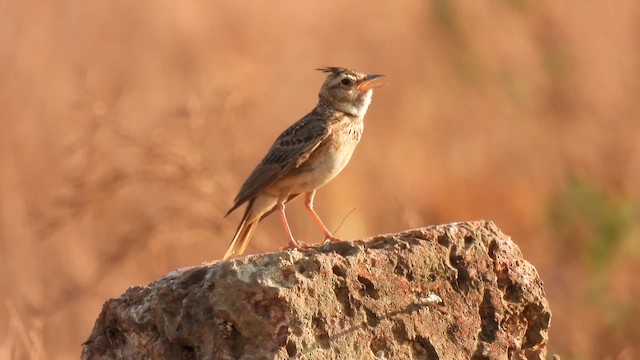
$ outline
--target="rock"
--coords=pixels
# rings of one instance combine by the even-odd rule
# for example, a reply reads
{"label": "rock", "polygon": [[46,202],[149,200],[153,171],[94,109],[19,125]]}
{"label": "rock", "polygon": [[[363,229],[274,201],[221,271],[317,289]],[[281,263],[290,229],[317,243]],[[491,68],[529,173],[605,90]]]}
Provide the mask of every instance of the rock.
{"label": "rock", "polygon": [[354,241],[331,244],[313,251],[300,252],[296,251],[256,255],[173,271],[149,285],[132,287],[120,297],[106,302],[83,349],[82,359],[477,359],[544,359],[551,315],[540,278],[535,268],[524,259],[517,246],[491,222],[475,221],[429,227]]}

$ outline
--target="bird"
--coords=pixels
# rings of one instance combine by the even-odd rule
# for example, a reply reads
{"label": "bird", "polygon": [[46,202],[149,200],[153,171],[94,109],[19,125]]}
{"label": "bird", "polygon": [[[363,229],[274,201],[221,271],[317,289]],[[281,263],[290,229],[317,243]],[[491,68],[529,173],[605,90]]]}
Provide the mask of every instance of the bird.
{"label": "bird", "polygon": [[281,133],[276,139],[264,157],[251,173],[241,187],[226,217],[243,204],[247,204],[243,217],[227,250],[223,259],[243,254],[259,222],[274,211],[278,212],[288,240],[288,249],[305,249],[293,236],[285,214],[285,204],[303,194],[305,207],[323,232],[326,241],[335,242],[340,240],[329,231],[313,207],[316,191],[340,173],[350,160],[355,149],[361,138],[364,126],[364,117],[371,102],[373,89],[382,84],[377,80],[385,76],[381,74],[365,74],[352,69],[341,67],[325,67],[316,69],[327,74],[318,94],[318,103],[310,112]]}

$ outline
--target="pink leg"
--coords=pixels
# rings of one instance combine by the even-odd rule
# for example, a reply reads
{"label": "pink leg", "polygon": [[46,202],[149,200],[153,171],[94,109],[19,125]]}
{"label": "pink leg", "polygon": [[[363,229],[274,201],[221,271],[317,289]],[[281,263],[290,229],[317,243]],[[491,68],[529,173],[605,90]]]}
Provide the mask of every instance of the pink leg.
{"label": "pink leg", "polygon": [[301,249],[302,247],[301,245],[297,243],[293,236],[286,217],[285,212],[285,207],[284,202],[279,201],[277,205],[277,209],[280,215],[281,220],[286,233],[289,238],[289,248]]}
{"label": "pink leg", "polygon": [[342,240],[332,235],[330,231],[326,228],[318,214],[314,211],[313,206],[313,202],[315,195],[316,191],[315,190],[311,192],[305,193],[305,206],[310,213],[313,218],[317,223],[323,232],[326,239],[332,242],[337,242]]}

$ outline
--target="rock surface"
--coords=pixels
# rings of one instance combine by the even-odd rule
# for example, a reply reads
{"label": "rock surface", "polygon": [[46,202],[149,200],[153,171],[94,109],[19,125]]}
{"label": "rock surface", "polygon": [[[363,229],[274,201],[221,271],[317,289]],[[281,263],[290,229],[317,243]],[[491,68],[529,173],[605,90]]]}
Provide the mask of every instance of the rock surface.
{"label": "rock surface", "polygon": [[251,256],[173,271],[149,285],[129,288],[120,298],[107,300],[83,349],[82,359],[464,359],[544,359],[551,315],[539,275],[533,266],[524,260],[517,246],[491,222],[476,221],[434,226],[361,240],[333,244],[307,252],[292,251]]}

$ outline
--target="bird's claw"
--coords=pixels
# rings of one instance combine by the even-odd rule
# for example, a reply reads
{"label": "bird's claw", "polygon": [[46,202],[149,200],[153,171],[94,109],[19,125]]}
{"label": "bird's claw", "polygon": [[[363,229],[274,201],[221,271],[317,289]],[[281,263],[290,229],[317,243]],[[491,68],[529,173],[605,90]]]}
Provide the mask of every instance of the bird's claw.
{"label": "bird's claw", "polygon": [[331,243],[342,242],[343,240],[332,235],[326,235],[322,245],[327,245]]}
{"label": "bird's claw", "polygon": [[298,241],[290,241],[289,244],[281,249],[282,251],[286,251],[297,250],[301,252],[306,251],[317,251],[315,248],[316,245],[310,244],[306,244],[302,242]]}

